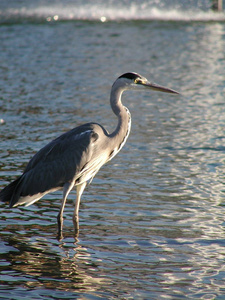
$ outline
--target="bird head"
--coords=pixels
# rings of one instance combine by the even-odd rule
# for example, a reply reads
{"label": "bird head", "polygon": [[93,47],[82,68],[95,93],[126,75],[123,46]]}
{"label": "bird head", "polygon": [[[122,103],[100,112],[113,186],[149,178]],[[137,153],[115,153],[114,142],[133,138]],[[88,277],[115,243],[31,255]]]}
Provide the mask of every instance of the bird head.
{"label": "bird head", "polygon": [[150,82],[144,77],[136,73],[132,72],[128,73],[126,73],[122,75],[116,80],[115,85],[116,83],[118,84],[126,90],[142,90],[148,88],[157,91],[168,93],[179,94],[178,92],[169,88],[164,87],[160,85]]}

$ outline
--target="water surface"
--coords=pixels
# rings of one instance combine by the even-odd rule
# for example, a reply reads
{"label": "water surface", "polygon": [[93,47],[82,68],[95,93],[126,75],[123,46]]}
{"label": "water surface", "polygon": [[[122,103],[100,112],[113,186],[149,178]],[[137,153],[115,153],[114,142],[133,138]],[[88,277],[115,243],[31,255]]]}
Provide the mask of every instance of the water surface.
{"label": "water surface", "polygon": [[37,6],[33,11],[34,19],[23,15],[25,21],[16,21],[12,16],[0,26],[0,91],[1,118],[4,122],[0,127],[0,188],[18,176],[34,153],[56,136],[80,124],[91,121],[99,122],[110,131],[116,127],[116,120],[109,106],[109,93],[113,81],[124,72],[135,71],[160,84],[179,90],[182,95],[178,96],[151,92],[137,93],[131,91],[124,94],[123,101],[132,113],[132,130],[126,145],[112,161],[103,167],[83,194],[80,212],[80,233],[78,238],[74,237],[72,220],[75,191],[71,191],[64,213],[64,238],[61,242],[56,239],[56,220],[62,195],[60,191],[46,196],[34,205],[10,210],[2,202],[0,217],[0,261],[1,275],[0,298],[19,299],[223,299],[225,274],[224,264],[225,252],[224,213],[224,162],[225,154],[224,141],[225,107],[224,100],[225,84],[224,75],[225,24],[220,19],[194,22],[176,19],[172,21],[146,20],[119,20],[107,22],[74,18],[65,21],[45,19],[57,13],[45,10],[46,14],[41,14],[41,18],[36,16]]}

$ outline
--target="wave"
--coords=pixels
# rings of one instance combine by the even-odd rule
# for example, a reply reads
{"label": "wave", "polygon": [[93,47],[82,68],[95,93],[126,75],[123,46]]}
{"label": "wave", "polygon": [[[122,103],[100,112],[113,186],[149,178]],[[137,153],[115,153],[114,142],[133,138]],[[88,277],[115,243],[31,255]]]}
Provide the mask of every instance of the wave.
{"label": "wave", "polygon": [[77,6],[73,5],[65,6],[59,5],[32,7],[10,8],[8,9],[0,10],[0,24],[8,23],[29,22],[49,22],[72,21],[84,20],[85,21],[97,21],[101,22],[112,21],[136,21],[140,20],[147,21],[152,21],[156,20],[161,21],[182,21],[186,22],[195,21],[203,22],[216,21],[225,21],[225,12],[215,12],[211,10],[205,11],[198,9],[181,10],[183,8],[170,9],[154,7],[145,7],[135,4],[128,6],[130,7],[124,6],[116,7],[112,5],[111,6],[107,6],[96,4],[88,4],[86,5],[81,5]]}

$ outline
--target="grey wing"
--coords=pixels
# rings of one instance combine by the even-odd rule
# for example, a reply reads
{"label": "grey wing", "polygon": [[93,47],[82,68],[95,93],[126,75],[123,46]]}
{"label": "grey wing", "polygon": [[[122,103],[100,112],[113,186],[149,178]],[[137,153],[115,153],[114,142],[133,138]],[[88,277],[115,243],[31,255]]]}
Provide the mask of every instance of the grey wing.
{"label": "grey wing", "polygon": [[38,194],[43,196],[43,195],[52,190],[56,190],[63,186],[67,182],[71,182],[76,178],[89,160],[92,154],[92,147],[90,147],[99,136],[90,129],[92,128],[87,129],[86,127],[78,127],[78,128],[70,131],[56,139],[47,145],[38,152],[35,155],[28,164],[15,190],[10,202],[10,207],[16,204],[20,197],[32,196]]}

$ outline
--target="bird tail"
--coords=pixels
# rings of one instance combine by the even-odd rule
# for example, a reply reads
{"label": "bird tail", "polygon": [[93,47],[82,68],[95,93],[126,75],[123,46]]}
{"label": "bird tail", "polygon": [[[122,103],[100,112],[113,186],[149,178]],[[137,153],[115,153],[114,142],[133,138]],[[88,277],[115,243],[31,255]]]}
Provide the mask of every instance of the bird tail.
{"label": "bird tail", "polygon": [[12,182],[3,189],[0,192],[0,201],[3,202],[7,202],[10,204],[10,208],[12,206],[10,202],[11,202],[12,197],[13,197],[18,186],[19,180],[20,182],[21,177],[19,177],[19,178]]}

